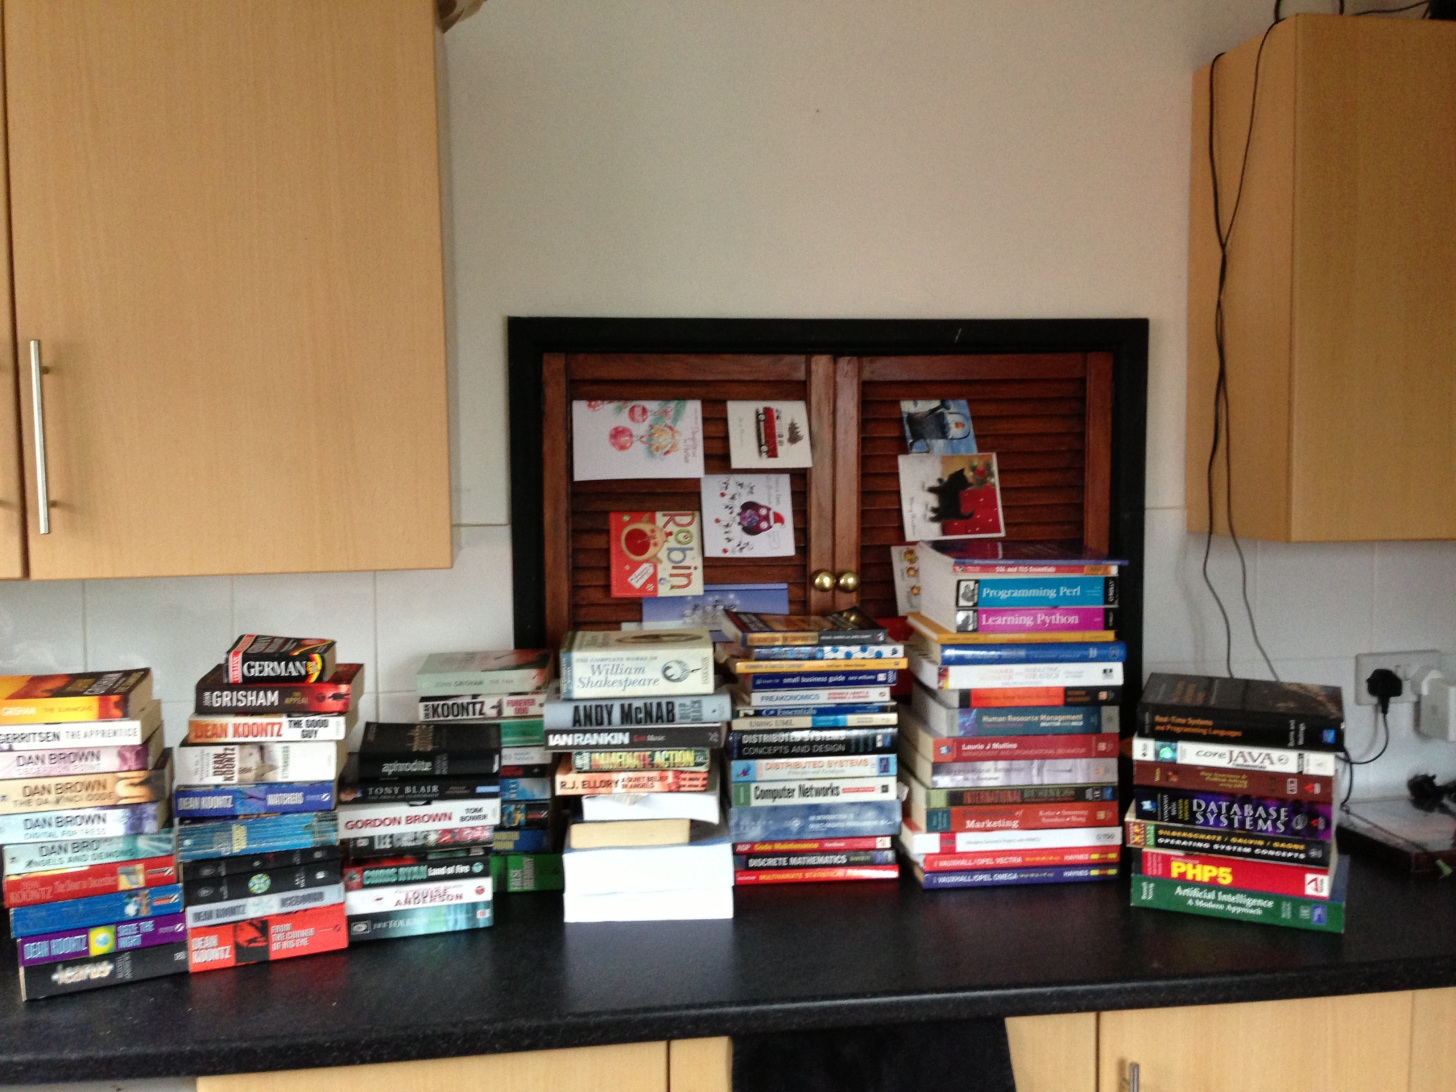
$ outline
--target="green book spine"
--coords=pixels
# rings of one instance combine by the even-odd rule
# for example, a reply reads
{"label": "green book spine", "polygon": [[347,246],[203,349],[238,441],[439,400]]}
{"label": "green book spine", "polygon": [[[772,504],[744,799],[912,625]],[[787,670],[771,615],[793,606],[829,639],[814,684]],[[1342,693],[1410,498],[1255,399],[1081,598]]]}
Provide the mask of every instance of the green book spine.
{"label": "green book spine", "polygon": [[545,742],[544,727],[544,719],[538,718],[512,718],[498,721],[501,732],[501,743],[502,747],[523,746],[543,746]]}
{"label": "green book spine", "polygon": [[506,863],[505,874],[507,891],[511,893],[564,890],[564,872],[561,854],[510,854],[505,857]]}
{"label": "green book spine", "polygon": [[1216,886],[1134,875],[1132,879],[1131,905],[1243,921],[1334,933],[1344,933],[1344,903],[1222,888]]}

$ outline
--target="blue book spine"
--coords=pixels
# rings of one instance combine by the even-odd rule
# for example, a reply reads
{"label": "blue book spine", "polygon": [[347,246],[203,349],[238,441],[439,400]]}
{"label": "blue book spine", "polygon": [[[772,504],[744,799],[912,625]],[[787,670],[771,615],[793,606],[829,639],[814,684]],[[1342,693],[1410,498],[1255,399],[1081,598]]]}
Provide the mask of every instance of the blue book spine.
{"label": "blue book spine", "polygon": [[862,769],[856,768],[851,771],[827,773],[804,771],[786,779],[782,774],[775,778],[761,776],[766,772],[762,763],[756,760],[730,762],[730,781],[739,783],[773,779],[782,780],[800,780],[818,777],[874,777],[895,776],[897,772],[897,757],[894,753],[863,756],[868,760]]}
{"label": "blue book spine", "polygon": [[1118,641],[1103,642],[1027,644],[940,645],[940,663],[944,666],[967,665],[989,663],[1060,663],[1083,662],[1125,662],[1127,652],[1125,643]]}
{"label": "blue book spine", "polygon": [[812,804],[754,808],[731,808],[729,815],[730,834],[733,842],[747,842],[896,835],[901,826],[901,805],[895,800],[855,803]]}
{"label": "blue book spine", "polygon": [[760,646],[752,649],[752,659],[762,661],[790,660],[797,661],[871,660],[875,659],[902,658],[905,654],[904,644],[879,644],[804,646]]}
{"label": "blue book spine", "polygon": [[1092,734],[1103,732],[1103,716],[1101,707],[1063,707],[1039,707],[963,709],[956,710],[960,736],[973,737],[1058,734],[1063,735]]}
{"label": "blue book spine", "polygon": [[164,886],[102,895],[19,908],[10,911],[11,933],[16,938],[38,934],[97,926],[155,916],[180,913],[183,909],[183,894],[181,884]]}
{"label": "blue book spine", "polygon": [[898,676],[898,670],[852,671],[831,671],[751,674],[745,677],[750,691],[769,690],[817,689],[832,687],[880,686],[894,685]]}
{"label": "blue book spine", "polygon": [[812,716],[842,716],[846,715],[891,712],[896,711],[896,707],[876,704],[864,705],[839,705],[763,708],[753,710],[753,717],[740,719],[756,719],[762,717]]}
{"label": "blue book spine", "polygon": [[507,829],[497,828],[493,833],[492,852],[534,853],[550,851],[550,830],[539,828]]}
{"label": "blue book spine", "polygon": [[338,844],[337,818],[333,812],[267,816],[228,822],[185,823],[179,826],[177,836],[177,855],[180,861],[187,861],[226,856],[311,848],[316,846]]}
{"label": "blue book spine", "polygon": [[347,919],[350,944],[368,940],[385,939],[469,930],[489,927],[493,921],[493,904],[489,901],[473,903],[426,907],[416,907],[352,916]]}
{"label": "blue book spine", "polygon": [[1013,869],[994,869],[948,872],[924,872],[922,887],[927,888],[984,887],[1111,880],[1117,877],[1119,869],[1116,865],[1104,866],[1077,866]]}
{"label": "blue book spine", "polygon": [[174,808],[178,817],[209,818],[223,818],[257,815],[331,811],[336,807],[334,782],[294,782],[244,785],[177,788],[174,792]]}
{"label": "blue book spine", "polygon": [[551,796],[551,783],[550,778],[501,777],[499,783],[500,797],[502,801],[516,802],[521,801],[536,801],[549,800]]}
{"label": "blue book spine", "polygon": [[959,609],[988,607],[1116,606],[1118,599],[1118,577],[1056,575],[1027,577],[997,576],[961,577],[957,579],[957,605]]}

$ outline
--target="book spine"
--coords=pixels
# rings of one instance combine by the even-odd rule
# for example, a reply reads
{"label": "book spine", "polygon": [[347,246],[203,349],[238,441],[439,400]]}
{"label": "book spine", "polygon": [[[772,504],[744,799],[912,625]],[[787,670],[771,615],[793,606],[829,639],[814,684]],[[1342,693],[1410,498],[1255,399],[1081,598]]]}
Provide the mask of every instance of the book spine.
{"label": "book spine", "polygon": [[434,698],[465,694],[472,694],[484,696],[515,695],[546,689],[552,679],[552,668],[546,665],[479,671],[422,672],[417,675],[416,690],[422,697]]}
{"label": "book spine", "polygon": [[67,930],[23,938],[17,942],[18,963],[22,967],[59,962],[64,960],[103,956],[136,949],[180,942],[186,939],[185,915],[179,913],[87,928]]}
{"label": "book spine", "polygon": [[224,660],[227,682],[232,684],[276,680],[312,682],[327,678],[333,673],[335,644],[332,640],[265,637],[244,634],[229,650]]}
{"label": "book spine", "polygon": [[734,730],[754,731],[765,728],[783,729],[821,727],[892,727],[898,724],[899,717],[897,713],[796,713],[791,710],[762,710],[753,715],[736,717],[730,724]]}
{"label": "book spine", "polygon": [[464,693],[450,696],[419,698],[417,720],[421,722],[444,722],[486,720],[522,717],[540,718],[546,707],[546,692],[537,690],[525,693],[501,694]]}
{"label": "book spine", "polygon": [[3,851],[4,875],[11,876],[35,872],[106,865],[168,855],[174,852],[173,832],[169,830],[164,833],[55,840],[4,846]]}
{"label": "book spine", "polygon": [[730,763],[730,779],[734,782],[772,782],[818,778],[860,778],[893,777],[897,772],[897,756],[890,754],[865,754],[857,755],[738,761]]}
{"label": "book spine", "polygon": [[854,688],[876,686],[893,686],[897,680],[899,671],[892,669],[875,669],[871,670],[850,670],[783,672],[752,672],[740,673],[740,684],[752,692],[763,690],[799,690],[812,691],[833,688]]}
{"label": "book spine", "polygon": [[104,955],[23,968],[20,973],[20,990],[22,999],[28,1001],[187,972],[187,944],[180,941],[126,951],[113,955]]}
{"label": "book spine", "polygon": [[350,944],[368,941],[454,932],[490,927],[493,922],[493,902],[477,902],[444,906],[419,907],[347,916]]}
{"label": "book spine", "polygon": [[277,914],[292,913],[317,907],[334,905],[344,901],[344,889],[341,882],[334,885],[268,894],[186,908],[186,917],[189,931],[206,926],[214,926]]}
{"label": "book spine", "polygon": [[498,852],[512,852],[531,853],[548,852],[553,848],[553,840],[550,830],[545,829],[497,829],[495,833],[493,851]]}
{"label": "book spine", "polygon": [[699,792],[709,787],[709,773],[705,771],[693,771],[673,769],[641,770],[623,770],[582,773],[572,770],[569,763],[564,763],[555,776],[555,790],[558,795],[586,795],[616,793],[675,792]]}
{"label": "book spine", "polygon": [[1255,711],[1228,712],[1200,709],[1192,711],[1180,706],[1161,706],[1144,702],[1139,705],[1139,735],[1155,739],[1227,744],[1255,748],[1280,748],[1338,753],[1344,748],[1344,724],[1340,722],[1296,718]]}
{"label": "book spine", "polygon": [[194,973],[260,962],[267,962],[345,949],[348,945],[347,923],[342,905],[328,904],[298,911],[265,916],[244,922],[189,928],[187,947],[189,970]]}
{"label": "book spine", "polygon": [[1069,848],[1037,850],[1031,849],[961,853],[928,854],[919,859],[920,866],[926,872],[950,872],[1002,868],[1031,868],[1079,865],[1113,865],[1119,862],[1121,854],[1120,848]]}
{"label": "book spine", "polygon": [[1118,787],[1114,784],[1063,785],[1039,785],[976,789],[933,789],[915,786],[924,796],[924,805],[929,808],[938,808],[992,805],[1053,804],[1115,801]]}
{"label": "book spine", "polygon": [[955,611],[956,631],[1008,635],[1026,632],[1042,632],[1053,633],[1116,630],[1118,608],[1087,607],[1009,608],[994,607]]}
{"label": "book spine", "polygon": [[563,699],[570,701],[592,699],[644,697],[689,697],[710,695],[713,689],[714,661],[711,647],[677,647],[626,652],[622,650],[584,651],[563,650],[560,654],[561,671],[560,692]]}
{"label": "book spine", "polygon": [[1120,833],[1116,827],[1092,827],[1038,830],[1034,831],[998,831],[943,833],[912,832],[905,847],[910,854],[993,852],[1072,848],[1113,848],[1121,843]]}
{"label": "book spine", "polygon": [[502,747],[529,746],[545,746],[545,730],[541,717],[520,718],[505,719],[495,722],[500,730]]}
{"label": "book spine", "polygon": [[499,869],[499,874],[493,873],[496,890],[504,889],[507,893],[520,893],[540,891],[562,891],[565,885],[562,855],[558,853],[514,853],[492,857],[492,869]]}
{"label": "book spine", "polygon": [[1119,641],[1025,644],[934,645],[934,656],[942,666],[1025,663],[1126,662],[1126,644]]}
{"label": "book spine", "polygon": [[155,731],[146,743],[131,745],[77,748],[72,749],[0,752],[0,780],[14,780],[28,778],[72,777],[147,770],[155,764],[162,750],[162,734]]}
{"label": "book spine", "polygon": [[3,886],[4,905],[8,908],[114,893],[129,890],[170,885],[178,882],[175,862],[170,854],[147,859],[98,865],[76,869],[5,876]]}
{"label": "book spine", "polygon": [[349,717],[342,715],[265,716],[232,715],[189,717],[186,743],[190,744],[339,741],[348,737]]}
{"label": "book spine", "polygon": [[917,658],[912,661],[912,668],[917,678],[926,685],[940,690],[1104,686],[1120,686],[1123,682],[1123,664],[1119,662],[1027,663],[944,665],[938,666],[928,661]]}
{"label": "book spine", "polygon": [[543,716],[545,729],[617,728],[656,725],[714,724],[732,717],[732,698],[726,691],[699,696],[649,696],[603,701],[568,701],[551,699],[546,702]]}
{"label": "book spine", "polygon": [[986,560],[951,558],[951,572],[960,575],[1007,576],[1085,575],[1092,576],[1117,576],[1119,564],[1070,562],[1050,563],[1024,562],[998,562]]}
{"label": "book spine", "polygon": [[900,828],[900,806],[898,800],[797,805],[768,808],[734,808],[729,811],[730,832],[733,842],[755,842],[840,837],[863,837],[895,834]]}
{"label": "book spine", "polygon": [[1119,872],[1118,866],[1079,865],[1042,868],[988,869],[953,872],[923,872],[922,885],[927,888],[942,888],[1002,886],[1101,881],[1115,879]]}
{"label": "book spine", "polygon": [[179,912],[183,906],[181,885],[171,885],[102,895],[17,908],[10,911],[11,935],[17,938],[33,935],[107,924]]}
{"label": "book spine", "polygon": [[933,763],[961,763],[988,760],[1006,760],[1069,759],[1115,757],[1118,752],[1118,738],[1108,733],[1057,735],[1024,735],[1004,737],[929,737],[930,755]]}
{"label": "book spine", "polygon": [[757,647],[751,650],[753,661],[863,661],[887,659],[902,659],[905,655],[905,645],[898,643],[877,644],[797,645]]}
{"label": "book spine", "polygon": [[836,852],[853,852],[869,850],[892,850],[893,839],[887,836],[878,837],[828,838],[737,843],[733,847],[734,855],[797,854]]}
{"label": "book spine", "polygon": [[1332,804],[1297,800],[1262,798],[1243,798],[1221,793],[1191,792],[1135,786],[1133,794],[1134,814],[1139,818],[1155,822],[1169,822],[1209,829],[1242,831],[1328,841],[1333,837],[1334,828]]}
{"label": "book spine", "polygon": [[854,867],[891,864],[895,862],[895,850],[877,850],[849,851],[769,855],[735,855],[734,862],[735,870],[756,870],[836,867]]}
{"label": "book spine", "polygon": [[335,741],[320,742],[238,743],[222,745],[183,745],[175,753],[175,783],[180,786],[219,786],[249,784],[332,781],[337,775],[340,767],[340,747]]}
{"label": "book spine", "polygon": [[349,891],[345,897],[345,908],[350,915],[374,913],[411,908],[462,904],[492,901],[492,880],[488,875],[465,879],[426,883],[409,883]]}
{"label": "book spine", "polygon": [[543,746],[522,747],[511,746],[502,748],[501,753],[502,769],[512,766],[549,765],[552,761],[552,753],[547,751]]}
{"label": "book spine", "polygon": [[179,818],[226,818],[257,815],[331,811],[336,805],[334,782],[326,781],[178,788],[174,794],[174,806]]}
{"label": "book spine", "polygon": [[686,726],[672,725],[637,728],[595,729],[548,729],[545,734],[545,748],[554,751],[603,750],[632,750],[668,748],[700,748],[709,749],[721,746],[723,730],[719,724]]}
{"label": "book spine", "polygon": [[[550,800],[552,793],[552,783],[550,777],[501,777],[500,793],[503,804],[507,802],[515,803]],[[700,772],[706,777],[708,771],[683,771],[686,772]]]}
{"label": "book spine", "polygon": [[473,754],[453,755],[447,752],[417,755],[385,755],[360,752],[357,758],[357,775],[362,779],[391,778],[474,777],[488,778],[500,776],[502,764],[501,750]]}
{"label": "book spine", "polygon": [[890,686],[842,687],[811,689],[787,689],[753,690],[747,695],[749,704],[755,708],[814,706],[842,704],[881,704],[891,700]]}
{"label": "book spine", "polygon": [[171,790],[171,766],[165,765],[158,769],[59,777],[0,781],[0,815],[16,815],[96,807],[110,807],[152,802],[165,799]]}
{"label": "book spine", "polygon": [[114,747],[143,745],[157,727],[158,721],[128,718],[101,722],[81,721],[70,723],[44,723],[32,725],[0,727],[0,752],[55,750],[82,747]]}
{"label": "book spine", "polygon": [[502,801],[501,815],[499,826],[505,828],[532,826],[544,823],[550,818],[552,811],[548,800]]}
{"label": "book spine", "polygon": [[1169,879],[1133,877],[1131,905],[1214,917],[1335,933],[1344,932],[1344,905],[1337,902],[1226,889],[1213,885],[1182,882]]}
{"label": "book spine", "polygon": [[768,759],[840,755],[894,753],[897,731],[888,729],[790,729],[782,731],[765,730],[748,733],[730,733],[727,745],[727,756],[732,760]]}
{"label": "book spine", "polygon": [[110,695],[20,698],[0,698],[0,722],[6,725],[47,724],[123,719],[132,715],[131,704],[123,694]]}
{"label": "book spine", "polygon": [[7,815],[0,815],[0,844],[87,838],[111,838],[125,835],[152,834],[162,829],[168,819],[169,809],[167,799],[113,807],[96,807]]}
{"label": "book spine", "polygon": [[503,846],[521,836],[538,833],[545,835],[545,831],[521,831],[513,832],[497,831],[489,824],[430,830],[419,830],[350,838],[345,844],[352,858],[361,856],[388,853],[427,852],[440,849],[491,847],[493,841]]}
{"label": "book spine", "polygon": [[488,858],[484,857],[430,861],[408,857],[390,861],[386,860],[370,865],[352,865],[343,872],[343,880],[347,892],[366,888],[414,883],[428,883],[452,880],[470,880],[487,874],[489,870]]}
{"label": "book spine", "polygon": [[977,576],[961,577],[955,580],[955,601],[957,608],[1036,607],[1087,607],[1114,606],[1118,604],[1119,583],[1116,577],[1064,575],[1059,577],[1001,576]]}
{"label": "book spine", "polygon": [[196,688],[196,715],[203,716],[224,713],[246,713],[258,715],[347,714],[353,706],[353,685],[359,674],[358,665],[339,665],[335,678],[326,681],[306,683],[291,682],[262,684],[250,683],[233,685],[222,682],[220,672],[214,671],[199,682]]}
{"label": "book spine", "polygon": [[1133,760],[1140,762],[1176,763],[1182,765],[1258,771],[1286,775],[1306,775],[1332,778],[1336,775],[1337,755],[1327,752],[1302,751],[1276,747],[1247,747],[1151,738],[1139,735],[1132,738]]}
{"label": "book spine", "polygon": [[936,735],[946,737],[985,737],[1031,735],[1071,735],[1103,732],[1117,733],[1121,722],[1117,706],[1038,707],[1022,708],[968,708],[948,707],[937,702],[926,692],[917,688],[912,697],[912,706],[917,717]]}
{"label": "book spine", "polygon": [[897,879],[899,875],[899,864],[891,863],[880,865],[790,869],[739,870],[734,873],[735,886],[794,883],[835,882],[862,880],[886,880]]}
{"label": "book spine", "polygon": [[899,706],[893,702],[864,704],[785,707],[775,707],[771,709],[758,709],[741,703],[734,706],[733,714],[736,719],[764,723],[773,718],[808,717],[827,715],[853,715],[857,714],[894,715],[898,719]]}
{"label": "book spine", "polygon": [[331,886],[342,882],[341,864],[338,860],[315,864],[287,867],[242,874],[233,874],[184,882],[184,899],[188,907],[238,900],[261,895]]}
{"label": "book spine", "polygon": [[705,748],[678,748],[634,751],[581,751],[572,753],[572,767],[579,772],[599,772],[615,770],[705,769],[709,766],[710,752]]}
{"label": "book spine", "polygon": [[329,864],[339,862],[341,855],[340,847],[335,844],[292,850],[205,859],[182,864],[179,869],[183,887],[201,880],[301,866]]}
{"label": "book spine", "polygon": [[340,786],[339,803],[401,803],[417,805],[456,800],[471,800],[500,799],[500,779],[496,776],[483,775],[477,778],[465,779],[459,778],[401,781],[363,781]]}
{"label": "book spine", "polygon": [[1138,854],[1137,875],[1305,898],[1330,899],[1333,878],[1329,870],[1224,857],[1199,856],[1145,849]]}
{"label": "book spine", "polygon": [[1135,784],[1153,787],[1169,787],[1195,792],[1210,792],[1261,797],[1323,801],[1333,800],[1334,778],[1303,775],[1287,775],[1258,771],[1135,761],[1133,765]]}
{"label": "book spine", "polygon": [[848,677],[845,682],[820,683],[816,685],[862,684],[876,680],[859,676],[881,675],[880,681],[893,683],[895,672],[909,667],[906,657],[880,657],[860,660],[852,659],[827,660],[820,658],[801,660],[743,658],[729,660],[729,665],[734,674],[741,677],[748,677],[781,675],[796,678],[803,676]]}
{"label": "book spine", "polygon": [[926,764],[929,768],[928,787],[934,789],[965,789],[1019,786],[1083,784],[1108,784],[1117,779],[1116,759],[1102,759],[1022,760],[989,760],[965,763]]}
{"label": "book spine", "polygon": [[340,835],[347,839],[420,830],[440,831],[453,828],[497,825],[501,817],[501,805],[499,798],[476,800],[438,801],[423,805],[393,802],[378,804],[352,804],[341,806],[337,812]]}
{"label": "book spine", "polygon": [[1245,831],[1225,831],[1174,824],[1150,822],[1128,817],[1124,823],[1125,842],[1129,847],[1165,849],[1185,853],[1206,854],[1326,868],[1333,860],[1333,842],[1302,839],[1295,837],[1253,834]]}
{"label": "book spine", "polygon": [[206,822],[179,826],[177,834],[177,854],[179,861],[186,862],[210,857],[300,850],[339,842],[337,819],[333,813],[301,813],[286,815],[268,816],[234,822]]}
{"label": "book spine", "polygon": [[916,809],[916,824],[929,833],[1018,829],[1031,830],[1120,825],[1116,803],[1074,803],[1070,804],[1034,804],[1015,806],[986,806]]}
{"label": "book spine", "polygon": [[1122,700],[1122,686],[1103,687],[1026,687],[980,688],[937,691],[938,699],[948,706],[973,709],[982,708],[1009,708],[1075,706],[1106,706],[1119,704]]}
{"label": "book spine", "polygon": [[806,780],[737,783],[732,786],[731,802],[734,807],[776,807],[827,802],[842,803],[895,799],[897,780],[893,777],[829,778]]}

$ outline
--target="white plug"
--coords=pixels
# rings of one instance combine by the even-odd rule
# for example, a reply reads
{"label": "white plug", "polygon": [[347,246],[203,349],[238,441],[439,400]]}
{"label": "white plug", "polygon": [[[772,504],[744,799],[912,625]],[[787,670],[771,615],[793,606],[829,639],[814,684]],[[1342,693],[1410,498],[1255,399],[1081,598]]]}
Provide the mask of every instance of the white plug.
{"label": "white plug", "polygon": [[1436,668],[1422,667],[1413,674],[1409,683],[1418,703],[1414,720],[1415,730],[1421,735],[1450,742],[1456,742],[1456,687]]}

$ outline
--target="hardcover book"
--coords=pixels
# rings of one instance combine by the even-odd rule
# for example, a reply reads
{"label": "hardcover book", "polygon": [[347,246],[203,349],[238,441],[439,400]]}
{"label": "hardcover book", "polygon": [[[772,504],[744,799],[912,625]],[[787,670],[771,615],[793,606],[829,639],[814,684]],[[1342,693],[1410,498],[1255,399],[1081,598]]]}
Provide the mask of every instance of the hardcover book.
{"label": "hardcover book", "polygon": [[1140,735],[1208,742],[1239,743],[1338,752],[1344,748],[1344,709],[1341,688],[1319,685],[1152,672],[1139,702]]}

